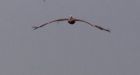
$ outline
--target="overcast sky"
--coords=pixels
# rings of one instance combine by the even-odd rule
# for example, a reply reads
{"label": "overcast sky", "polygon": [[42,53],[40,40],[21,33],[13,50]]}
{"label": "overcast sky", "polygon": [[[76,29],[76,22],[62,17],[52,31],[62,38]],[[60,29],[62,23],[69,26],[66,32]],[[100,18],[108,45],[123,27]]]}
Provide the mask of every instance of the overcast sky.
{"label": "overcast sky", "polygon": [[[0,0],[0,75],[140,75],[140,28],[140,0],[46,0],[44,3],[43,0]],[[53,23],[49,25],[34,31],[31,26],[37,26],[53,19],[66,18],[70,16],[71,14],[76,18],[82,19],[94,24],[98,24],[103,27],[111,29],[111,33],[101,31],[88,25],[84,23],[78,22],[72,26],[65,22]]]}

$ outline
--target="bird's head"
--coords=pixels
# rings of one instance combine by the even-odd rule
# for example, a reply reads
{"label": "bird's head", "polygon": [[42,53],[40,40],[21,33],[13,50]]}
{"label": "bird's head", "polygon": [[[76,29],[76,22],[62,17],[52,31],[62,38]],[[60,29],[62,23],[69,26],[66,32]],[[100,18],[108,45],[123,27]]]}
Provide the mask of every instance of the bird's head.
{"label": "bird's head", "polygon": [[69,19],[73,19],[73,16],[71,15],[70,14]]}

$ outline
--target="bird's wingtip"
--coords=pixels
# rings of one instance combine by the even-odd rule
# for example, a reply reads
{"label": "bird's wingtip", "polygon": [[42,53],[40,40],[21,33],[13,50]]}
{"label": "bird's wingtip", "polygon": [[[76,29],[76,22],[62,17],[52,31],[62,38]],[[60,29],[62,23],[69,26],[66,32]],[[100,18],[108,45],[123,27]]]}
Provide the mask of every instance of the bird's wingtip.
{"label": "bird's wingtip", "polygon": [[35,26],[31,27],[34,29],[32,30],[35,30],[39,28],[40,27]]}
{"label": "bird's wingtip", "polygon": [[95,25],[95,27],[101,30],[108,31],[106,32],[111,32],[111,30],[110,29],[106,29],[101,27],[97,25]]}
{"label": "bird's wingtip", "polygon": [[111,30],[107,29],[104,31],[111,32]]}

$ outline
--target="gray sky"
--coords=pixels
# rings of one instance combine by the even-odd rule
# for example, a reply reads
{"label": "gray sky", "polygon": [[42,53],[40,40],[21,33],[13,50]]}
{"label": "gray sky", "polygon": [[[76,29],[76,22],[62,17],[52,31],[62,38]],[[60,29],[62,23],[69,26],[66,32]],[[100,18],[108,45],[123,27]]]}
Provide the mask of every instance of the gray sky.
{"label": "gray sky", "polygon": [[[45,4],[42,0],[0,0],[0,75],[140,75],[140,35],[139,31],[140,25],[140,0],[46,0]],[[113,32],[109,33],[93,28],[86,24],[78,22],[72,26],[65,22],[53,23],[45,27],[39,29],[35,31],[32,30],[32,26],[34,26],[42,24],[53,19],[64,18],[69,17],[67,16],[72,15],[77,18],[83,19],[94,24],[98,24],[106,28],[110,28]]]}

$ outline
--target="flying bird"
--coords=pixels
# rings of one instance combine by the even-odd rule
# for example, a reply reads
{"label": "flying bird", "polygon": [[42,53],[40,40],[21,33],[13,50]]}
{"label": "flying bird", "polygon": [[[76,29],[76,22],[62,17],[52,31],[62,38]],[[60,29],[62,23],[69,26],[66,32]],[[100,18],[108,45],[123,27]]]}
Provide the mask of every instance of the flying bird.
{"label": "flying bird", "polygon": [[61,21],[66,21],[70,24],[72,25],[76,23],[76,21],[82,22],[87,24],[91,26],[99,29],[105,31],[110,32],[110,30],[108,29],[106,29],[100,26],[92,24],[86,21],[79,19],[73,18],[71,15],[69,18],[65,18],[53,20],[43,24],[39,26],[33,26],[34,31],[35,30],[39,28],[43,27],[51,23]]}

